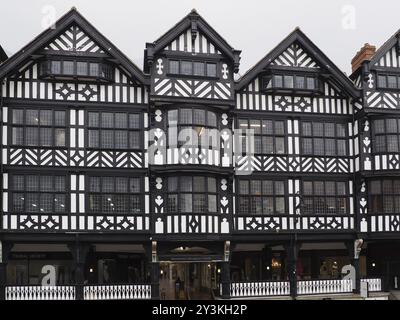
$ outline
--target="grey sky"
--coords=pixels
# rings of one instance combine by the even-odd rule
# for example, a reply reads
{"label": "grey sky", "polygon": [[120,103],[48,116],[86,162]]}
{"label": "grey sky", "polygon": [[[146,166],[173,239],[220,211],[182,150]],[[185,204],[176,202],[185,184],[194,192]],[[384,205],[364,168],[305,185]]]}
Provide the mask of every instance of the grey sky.
{"label": "grey sky", "polygon": [[[0,0],[2,2],[0,16],[0,43],[8,54],[13,54],[42,31],[43,6],[54,5],[58,18],[74,6],[101,32],[135,62],[141,69],[143,64],[143,52],[146,42],[152,42],[194,8],[236,49],[242,50],[240,73],[242,74],[259,60],[298,25],[311,39],[321,49],[346,73],[351,73],[350,62],[357,50],[366,42],[379,46],[383,43],[400,28],[398,16],[400,9],[400,0],[338,0],[332,1],[310,0],[278,0],[272,1],[250,0],[151,0],[144,1],[112,0],[59,0],[55,1],[45,0]],[[355,10],[355,29],[347,17],[351,16],[352,5]]]}

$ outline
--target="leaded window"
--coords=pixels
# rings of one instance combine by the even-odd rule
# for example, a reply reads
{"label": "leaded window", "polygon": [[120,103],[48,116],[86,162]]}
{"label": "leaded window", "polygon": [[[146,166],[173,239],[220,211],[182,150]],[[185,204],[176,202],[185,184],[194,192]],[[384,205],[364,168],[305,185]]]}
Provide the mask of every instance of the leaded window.
{"label": "leaded window", "polygon": [[140,119],[140,114],[121,112],[88,112],[88,148],[111,149],[138,149],[142,148],[142,135],[141,131],[142,125]]}
{"label": "leaded window", "polygon": [[370,202],[369,200],[370,213],[376,214],[389,213],[400,213],[400,180],[390,179],[384,179],[382,180],[373,180],[369,182],[369,192]]}
{"label": "leaded window", "polygon": [[167,182],[167,211],[170,213],[217,213],[217,205],[218,197],[217,193],[216,180],[214,177],[198,176],[182,176],[178,177],[168,177]]}
{"label": "leaded window", "polygon": [[255,119],[239,119],[238,122],[239,129],[243,129],[242,130],[240,138],[242,142],[242,152],[248,151],[247,145],[249,142],[246,135],[246,129],[254,129],[254,154],[286,154],[285,137],[285,120],[273,120],[267,119],[263,120]]}
{"label": "leaded window", "polygon": [[11,175],[10,193],[12,202],[11,207],[12,212],[47,213],[62,213],[68,211],[67,204],[67,192],[66,177],[61,175],[45,175],[23,174]]}
{"label": "leaded window", "polygon": [[349,213],[349,194],[347,182],[343,181],[335,181],[313,180],[305,180],[302,185],[301,206],[300,205],[302,214],[317,215],[324,215],[347,214]]}
{"label": "leaded window", "polygon": [[110,176],[89,176],[89,195],[88,202],[89,210],[94,213],[114,214],[138,214],[143,212],[143,201],[142,178],[138,177]]}
{"label": "leaded window", "polygon": [[238,205],[240,214],[249,215],[263,215],[286,214],[286,209],[285,196],[286,194],[285,181],[280,180],[248,179],[238,179]]}
{"label": "leaded window", "polygon": [[379,153],[394,152],[396,153],[400,151],[399,142],[400,144],[399,134],[400,136],[400,119],[393,118],[391,119],[377,119],[373,120],[373,153]]}
{"label": "leaded window", "polygon": [[302,121],[301,126],[302,155],[329,156],[346,156],[348,153],[347,148],[348,138],[346,128],[346,124],[342,123],[308,121]]}
{"label": "leaded window", "polygon": [[39,109],[11,109],[11,145],[26,146],[55,147],[66,147],[66,131],[67,133],[66,126],[67,122],[66,117],[66,112],[63,110]]}

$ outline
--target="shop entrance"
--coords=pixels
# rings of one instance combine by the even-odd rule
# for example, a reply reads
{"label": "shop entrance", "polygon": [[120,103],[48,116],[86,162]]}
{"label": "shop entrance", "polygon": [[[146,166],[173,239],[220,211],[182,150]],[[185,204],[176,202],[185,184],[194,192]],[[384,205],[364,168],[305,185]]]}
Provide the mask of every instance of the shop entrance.
{"label": "shop entrance", "polygon": [[217,288],[217,278],[218,270],[215,262],[162,262],[160,265],[160,298],[167,300],[207,300],[212,299],[212,291]]}

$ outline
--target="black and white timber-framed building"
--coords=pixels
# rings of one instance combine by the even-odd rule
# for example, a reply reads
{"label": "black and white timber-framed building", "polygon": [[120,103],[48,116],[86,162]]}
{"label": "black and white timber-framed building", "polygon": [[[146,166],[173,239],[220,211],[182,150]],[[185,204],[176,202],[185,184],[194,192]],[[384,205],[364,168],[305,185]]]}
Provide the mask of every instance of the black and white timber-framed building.
{"label": "black and white timber-framed building", "polygon": [[[234,76],[239,72],[241,51],[234,48],[194,10],[159,38],[145,45],[143,70],[138,67],[73,8],[21,50],[8,58],[0,47],[1,168],[0,263],[0,299],[144,299],[267,296],[292,296],[359,292],[365,282],[371,291],[387,291],[397,288],[400,269],[400,121],[400,31],[376,51],[366,44],[353,60],[353,74],[348,78],[298,27],[239,79]],[[189,129],[190,137],[181,141],[176,134]],[[204,136],[213,142],[209,147],[198,143]],[[177,278],[181,281],[181,291],[174,291]]]}

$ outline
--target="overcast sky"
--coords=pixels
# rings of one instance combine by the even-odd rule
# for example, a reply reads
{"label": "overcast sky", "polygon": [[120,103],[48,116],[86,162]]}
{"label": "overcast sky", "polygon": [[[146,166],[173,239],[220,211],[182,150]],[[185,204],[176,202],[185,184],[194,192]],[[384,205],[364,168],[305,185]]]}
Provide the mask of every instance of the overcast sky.
{"label": "overcast sky", "polygon": [[350,62],[354,55],[364,43],[368,42],[379,47],[400,28],[400,0],[336,0],[332,1],[312,0],[151,0],[144,1],[126,0],[59,0],[55,1],[45,0],[0,0],[2,4],[0,14],[0,43],[9,55],[14,53],[31,40],[43,30],[42,23],[46,6],[54,6],[57,18],[74,6],[101,32],[137,64],[141,69],[143,65],[143,52],[146,42],[152,42],[171,27],[194,8],[236,49],[242,50],[240,72],[242,74],[259,60],[298,25],[322,51],[337,64],[340,69],[347,73],[351,72]]}

